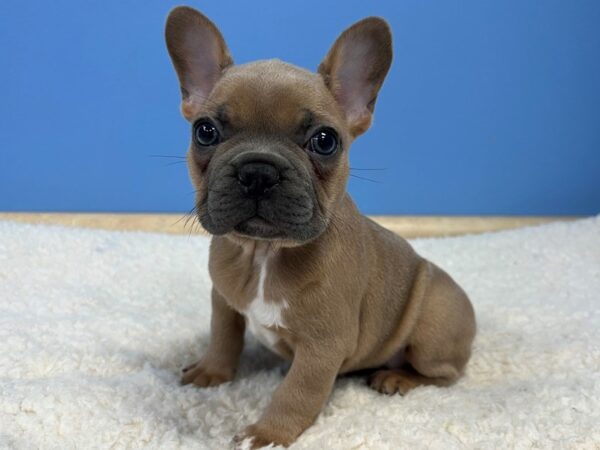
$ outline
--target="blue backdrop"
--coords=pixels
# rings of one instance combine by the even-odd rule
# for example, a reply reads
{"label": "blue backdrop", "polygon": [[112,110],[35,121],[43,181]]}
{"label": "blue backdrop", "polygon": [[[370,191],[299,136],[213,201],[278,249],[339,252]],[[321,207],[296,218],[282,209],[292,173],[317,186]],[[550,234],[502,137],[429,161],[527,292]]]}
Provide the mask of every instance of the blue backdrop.
{"label": "blue backdrop", "polygon": [[[212,18],[221,28],[237,63],[274,56],[314,70],[335,38],[347,26],[366,15],[382,15],[394,29],[395,61],[378,101],[374,125],[353,147],[351,163],[358,171],[351,180],[350,190],[363,212],[385,214],[589,214],[600,212],[600,1],[592,0],[412,1],[314,1],[291,2],[275,1],[189,2]],[[148,155],[183,155],[187,145],[188,126],[179,115],[179,90],[163,41],[163,23],[173,1],[19,1],[3,0],[0,5],[0,210],[97,211],[185,211],[192,206],[193,197],[185,166]]]}

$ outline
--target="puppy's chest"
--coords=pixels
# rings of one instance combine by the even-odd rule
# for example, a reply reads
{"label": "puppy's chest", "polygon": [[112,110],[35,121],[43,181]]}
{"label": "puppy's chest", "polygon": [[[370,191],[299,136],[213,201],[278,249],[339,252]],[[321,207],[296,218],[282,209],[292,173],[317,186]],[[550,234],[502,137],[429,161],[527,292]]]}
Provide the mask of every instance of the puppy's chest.
{"label": "puppy's chest", "polygon": [[268,272],[268,261],[264,260],[259,265],[258,282],[257,280],[255,296],[251,300],[247,306],[241,313],[245,316],[248,329],[261,343],[275,352],[279,337],[277,333],[277,329],[285,329],[284,312],[289,306],[286,299],[280,295],[277,299],[266,297],[266,285]]}
{"label": "puppy's chest", "polygon": [[227,294],[227,298],[232,307],[245,317],[247,328],[255,337],[262,344],[273,351],[279,353],[276,347],[281,339],[279,332],[288,329],[288,324],[285,319],[290,307],[284,291],[274,288],[275,273],[272,269],[272,261],[264,256],[252,259],[246,275],[241,270],[238,277],[227,285],[222,285],[220,291]]}

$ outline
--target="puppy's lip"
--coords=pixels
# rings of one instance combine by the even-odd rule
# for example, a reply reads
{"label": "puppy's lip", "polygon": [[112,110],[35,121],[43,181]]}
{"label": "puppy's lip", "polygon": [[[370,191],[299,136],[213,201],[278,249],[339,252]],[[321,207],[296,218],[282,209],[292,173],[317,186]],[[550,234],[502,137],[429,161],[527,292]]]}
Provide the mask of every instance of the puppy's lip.
{"label": "puppy's lip", "polygon": [[274,239],[282,237],[282,234],[278,227],[277,227],[259,215],[255,215],[241,222],[234,227],[235,232],[243,236],[266,239]]}
{"label": "puppy's lip", "polygon": [[245,223],[250,223],[253,225],[257,226],[261,226],[274,227],[271,223],[262,217],[258,215],[255,215],[243,221]]}

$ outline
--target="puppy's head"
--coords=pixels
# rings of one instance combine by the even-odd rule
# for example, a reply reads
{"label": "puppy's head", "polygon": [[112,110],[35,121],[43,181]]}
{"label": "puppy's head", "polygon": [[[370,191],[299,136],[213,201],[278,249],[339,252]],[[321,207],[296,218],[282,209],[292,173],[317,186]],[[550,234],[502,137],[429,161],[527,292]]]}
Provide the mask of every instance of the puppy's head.
{"label": "puppy's head", "polygon": [[180,6],[170,13],[166,26],[167,46],[180,82],[183,114],[192,125],[191,144],[188,153],[189,172],[197,193],[196,206],[201,223],[212,234],[229,236],[239,239],[259,239],[278,240],[284,245],[297,245],[315,238],[327,228],[344,195],[349,170],[348,150],[354,138],[368,129],[379,89],[390,66],[392,55],[390,29],[381,18],[366,18],[340,34],[315,74],[277,60],[261,61],[235,66],[222,36],[212,22],[196,10]]}

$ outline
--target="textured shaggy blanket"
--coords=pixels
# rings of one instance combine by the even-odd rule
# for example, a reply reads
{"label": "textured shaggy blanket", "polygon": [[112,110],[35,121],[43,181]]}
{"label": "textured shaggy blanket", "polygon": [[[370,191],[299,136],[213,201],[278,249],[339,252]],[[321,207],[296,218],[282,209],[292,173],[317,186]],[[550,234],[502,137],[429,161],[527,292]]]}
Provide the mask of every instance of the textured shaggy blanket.
{"label": "textured shaggy blanket", "polygon": [[[0,449],[109,449],[130,448],[173,449],[226,449],[235,433],[258,418],[288,367],[249,337],[236,381],[208,390],[179,384],[180,368],[198,358],[207,346],[210,311],[207,260],[208,238],[89,230],[0,222]],[[422,387],[402,396],[383,396],[369,389],[361,377],[340,377],[328,403],[314,425],[300,437],[292,449],[549,448],[600,448],[600,218],[483,235],[412,241],[418,251],[449,271],[470,295],[477,314],[479,331],[465,377],[451,388]]]}

